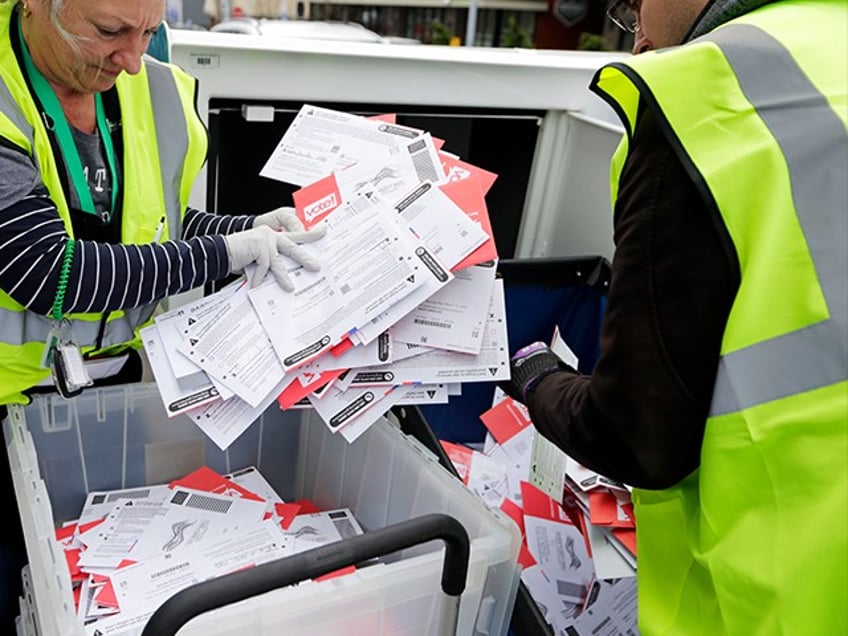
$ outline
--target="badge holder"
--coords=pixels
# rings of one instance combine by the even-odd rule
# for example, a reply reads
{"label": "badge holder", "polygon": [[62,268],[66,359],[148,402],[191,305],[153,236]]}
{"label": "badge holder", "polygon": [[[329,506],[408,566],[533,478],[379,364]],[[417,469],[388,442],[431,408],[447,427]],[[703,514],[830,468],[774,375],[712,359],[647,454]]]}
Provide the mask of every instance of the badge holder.
{"label": "badge holder", "polygon": [[42,366],[51,370],[55,385],[59,393],[65,398],[71,398],[80,394],[84,388],[92,386],[94,382],[91,378],[85,365],[81,350],[73,341],[70,332],[70,324],[67,320],[63,320],[51,329],[45,347],[45,355],[42,361]]}

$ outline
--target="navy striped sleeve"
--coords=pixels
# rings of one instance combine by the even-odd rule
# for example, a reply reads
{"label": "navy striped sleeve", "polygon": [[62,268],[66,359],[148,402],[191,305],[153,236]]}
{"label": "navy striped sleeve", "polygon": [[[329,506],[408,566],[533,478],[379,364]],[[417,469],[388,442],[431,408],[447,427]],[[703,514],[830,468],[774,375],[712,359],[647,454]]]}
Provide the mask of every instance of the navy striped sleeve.
{"label": "navy striped sleeve", "polygon": [[199,210],[188,207],[183,220],[182,238],[187,240],[199,236],[206,236],[214,234],[226,235],[252,228],[255,217],[251,215],[225,216]]}
{"label": "navy striped sleeve", "polygon": [[[228,274],[229,262],[223,235],[210,235],[170,241],[161,244],[117,245],[82,240],[76,241],[64,303],[65,312],[100,312],[137,307],[223,278]],[[0,212],[0,287],[16,301],[34,312],[44,315],[50,314],[56,291],[68,237],[63,224],[52,201],[44,196],[31,195]]]}

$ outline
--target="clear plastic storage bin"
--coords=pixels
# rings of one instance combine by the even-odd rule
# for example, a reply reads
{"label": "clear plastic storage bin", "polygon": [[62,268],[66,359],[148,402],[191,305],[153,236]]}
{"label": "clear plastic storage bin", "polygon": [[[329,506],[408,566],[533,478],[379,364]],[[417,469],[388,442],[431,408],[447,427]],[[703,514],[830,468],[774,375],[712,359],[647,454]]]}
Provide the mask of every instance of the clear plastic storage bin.
{"label": "clear plastic storage bin", "polygon": [[[77,516],[88,491],[117,489],[167,482],[205,464],[221,474],[255,464],[284,499],[308,498],[324,509],[349,507],[366,531],[432,512],[450,514],[464,525],[472,544],[466,588],[461,599],[457,634],[468,635],[506,634],[518,584],[517,556],[520,539],[518,530],[504,515],[491,511],[442,467],[425,448],[383,418],[352,445],[330,431],[311,411],[280,412],[273,406],[223,453],[186,417],[167,418],[154,385],[137,384],[91,390],[72,400],[43,395],[26,407],[11,407],[4,429],[28,552],[30,593],[37,633],[43,636],[81,636],[86,633],[74,613],[70,579],[61,549],[54,540],[54,527]],[[441,542],[429,542],[384,558],[386,565],[361,569],[352,574],[313,585],[284,588],[209,612],[191,621],[180,631],[181,635],[410,635],[418,636],[438,633],[442,599],[440,584],[443,548]]]}

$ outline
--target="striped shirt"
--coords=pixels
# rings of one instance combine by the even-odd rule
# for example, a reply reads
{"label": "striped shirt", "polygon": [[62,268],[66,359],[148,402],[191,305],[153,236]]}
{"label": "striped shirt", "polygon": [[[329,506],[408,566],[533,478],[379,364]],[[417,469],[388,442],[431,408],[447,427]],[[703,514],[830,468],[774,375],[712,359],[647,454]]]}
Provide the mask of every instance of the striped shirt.
{"label": "striped shirt", "polygon": [[[184,218],[181,240],[170,240],[160,244],[112,244],[82,240],[76,241],[64,303],[64,313],[97,313],[137,307],[223,278],[229,273],[229,260],[223,235],[252,228],[253,216],[221,216],[189,208]],[[45,316],[51,312],[69,236],[54,204],[46,195],[37,192],[24,197],[0,212],[0,288],[29,310]]]}

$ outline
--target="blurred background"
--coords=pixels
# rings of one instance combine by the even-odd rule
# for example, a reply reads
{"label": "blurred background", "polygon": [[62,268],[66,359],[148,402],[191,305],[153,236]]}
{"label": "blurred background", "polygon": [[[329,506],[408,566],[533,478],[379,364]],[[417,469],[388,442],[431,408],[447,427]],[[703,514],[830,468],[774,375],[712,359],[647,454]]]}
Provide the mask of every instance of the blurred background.
{"label": "blurred background", "polygon": [[[167,22],[174,28],[256,33],[277,37],[304,37],[326,39],[350,39],[356,41],[380,41],[393,44],[419,44],[572,50],[630,50],[633,37],[614,27],[605,16],[607,0],[371,0],[367,5],[360,0],[334,0],[330,2],[303,0],[167,0]],[[317,23],[312,25],[281,25],[282,22]]]}

